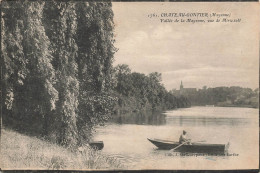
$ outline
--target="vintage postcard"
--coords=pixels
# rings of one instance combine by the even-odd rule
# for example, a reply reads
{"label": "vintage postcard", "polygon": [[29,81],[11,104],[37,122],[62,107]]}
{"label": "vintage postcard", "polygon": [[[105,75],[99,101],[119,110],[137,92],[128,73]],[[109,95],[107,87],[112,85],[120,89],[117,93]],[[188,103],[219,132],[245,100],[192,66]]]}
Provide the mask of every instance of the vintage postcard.
{"label": "vintage postcard", "polygon": [[246,169],[255,170],[259,169],[259,16],[260,7],[258,2],[100,2],[78,1],[1,1],[1,148],[0,166],[2,170],[242,170]]}

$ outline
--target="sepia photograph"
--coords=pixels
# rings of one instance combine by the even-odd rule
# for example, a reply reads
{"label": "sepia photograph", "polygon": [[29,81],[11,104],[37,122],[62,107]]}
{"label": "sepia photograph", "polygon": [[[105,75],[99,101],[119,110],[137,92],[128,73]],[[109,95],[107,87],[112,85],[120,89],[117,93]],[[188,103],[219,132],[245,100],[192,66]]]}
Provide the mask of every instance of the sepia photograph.
{"label": "sepia photograph", "polygon": [[0,170],[76,170],[80,171],[103,170],[259,170],[259,95],[260,7],[259,2],[144,2],[79,1],[37,0],[15,1],[1,0],[1,91]]}

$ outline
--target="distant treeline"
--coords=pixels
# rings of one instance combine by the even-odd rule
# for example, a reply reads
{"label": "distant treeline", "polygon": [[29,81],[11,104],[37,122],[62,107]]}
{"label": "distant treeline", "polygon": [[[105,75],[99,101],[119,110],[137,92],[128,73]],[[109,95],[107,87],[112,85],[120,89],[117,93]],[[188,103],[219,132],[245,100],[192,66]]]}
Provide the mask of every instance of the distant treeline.
{"label": "distant treeline", "polygon": [[49,137],[53,141],[66,146],[76,146],[89,140],[94,126],[107,120],[112,112],[117,99],[111,96],[111,91],[114,85],[111,80],[113,67],[112,68],[113,56],[117,49],[113,46],[114,40],[113,28],[114,30],[112,4],[108,2],[60,1],[42,1],[5,1],[1,2],[1,9],[2,13],[1,20],[2,25],[1,34],[1,57],[2,77],[1,84],[3,112],[3,124],[7,126],[12,126],[20,131],[30,131],[34,133]]}
{"label": "distant treeline", "polygon": [[[211,105],[229,107],[247,107],[258,108],[259,106],[259,88],[253,90],[250,88],[244,88],[236,86],[233,86],[229,87],[223,87],[207,88],[205,87],[196,91],[190,92],[185,92],[185,90],[182,92],[177,94],[187,97],[190,101],[192,106],[193,105]],[[176,94],[176,90],[171,92]]]}
{"label": "distant treeline", "polygon": [[140,73],[135,72],[131,72],[131,69],[125,64],[120,64],[115,67],[115,76],[117,84],[115,88],[115,94],[118,99],[118,103],[116,109],[117,113],[123,113],[143,111],[150,110],[154,111],[179,108],[188,107],[190,106],[190,103],[186,97],[182,96],[177,97],[173,95],[173,93],[167,91],[161,83],[161,74],[157,72],[154,72],[147,75]]}

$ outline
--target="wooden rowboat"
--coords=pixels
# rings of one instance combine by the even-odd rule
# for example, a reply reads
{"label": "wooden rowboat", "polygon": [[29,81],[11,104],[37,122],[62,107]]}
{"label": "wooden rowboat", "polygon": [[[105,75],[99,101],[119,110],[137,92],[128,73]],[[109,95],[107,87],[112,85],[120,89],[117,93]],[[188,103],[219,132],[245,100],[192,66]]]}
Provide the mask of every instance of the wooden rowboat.
{"label": "wooden rowboat", "polygon": [[96,150],[102,150],[104,148],[104,144],[103,141],[94,141],[89,143],[90,147]]}
{"label": "wooden rowboat", "polygon": [[[225,154],[226,151],[228,147],[228,145],[222,144],[208,144],[195,142],[190,144],[185,144],[176,149],[176,151],[181,152],[196,153],[200,153],[217,154]],[[180,143],[178,142],[165,140],[157,139],[150,139],[148,138],[149,141],[160,149],[165,150],[169,150],[174,148],[180,145]]]}

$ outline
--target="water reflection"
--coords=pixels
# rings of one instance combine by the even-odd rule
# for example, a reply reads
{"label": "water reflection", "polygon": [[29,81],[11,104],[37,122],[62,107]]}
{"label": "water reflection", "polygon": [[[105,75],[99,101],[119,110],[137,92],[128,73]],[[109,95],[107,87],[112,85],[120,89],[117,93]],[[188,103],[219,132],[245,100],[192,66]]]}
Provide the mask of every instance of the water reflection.
{"label": "water reflection", "polygon": [[147,112],[130,113],[124,114],[116,115],[115,114],[111,120],[111,122],[118,124],[129,124],[146,125],[165,125],[166,123],[166,115],[161,112],[151,112],[145,111]]}
{"label": "water reflection", "polygon": [[185,113],[177,115],[173,115],[171,111],[165,113],[161,112],[157,112],[145,111],[147,112],[130,113],[124,114],[114,115],[110,121],[110,122],[118,124],[127,124],[148,125],[167,125],[188,126],[242,126],[247,125],[251,123],[251,121],[249,118],[235,117],[221,117],[215,116],[195,115],[197,116],[192,115],[190,116],[185,114]]}

